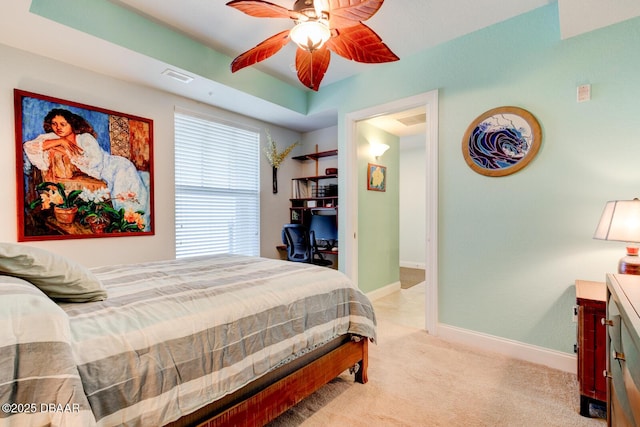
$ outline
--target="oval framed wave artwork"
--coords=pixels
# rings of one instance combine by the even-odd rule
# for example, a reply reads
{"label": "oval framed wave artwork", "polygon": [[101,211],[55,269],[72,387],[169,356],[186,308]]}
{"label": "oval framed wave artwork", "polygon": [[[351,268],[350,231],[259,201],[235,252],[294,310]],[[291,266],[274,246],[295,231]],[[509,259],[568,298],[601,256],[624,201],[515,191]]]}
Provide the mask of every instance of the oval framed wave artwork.
{"label": "oval framed wave artwork", "polygon": [[470,124],[465,133],[462,143],[462,149],[465,161],[476,172],[486,176],[496,177],[510,175],[524,168],[536,155],[540,147],[542,135],[540,124],[534,116],[528,111],[518,107],[507,106],[492,109],[479,116]]}

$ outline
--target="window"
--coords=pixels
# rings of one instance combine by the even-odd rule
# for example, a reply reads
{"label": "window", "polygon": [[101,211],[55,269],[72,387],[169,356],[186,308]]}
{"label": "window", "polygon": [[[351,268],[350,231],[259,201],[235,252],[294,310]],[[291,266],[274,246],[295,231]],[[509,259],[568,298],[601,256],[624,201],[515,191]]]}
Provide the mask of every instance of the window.
{"label": "window", "polygon": [[176,112],[175,117],[175,181],[176,227],[176,258],[209,254],[230,253],[254,256],[259,255],[259,150],[260,136],[258,132],[238,126],[184,113]]}

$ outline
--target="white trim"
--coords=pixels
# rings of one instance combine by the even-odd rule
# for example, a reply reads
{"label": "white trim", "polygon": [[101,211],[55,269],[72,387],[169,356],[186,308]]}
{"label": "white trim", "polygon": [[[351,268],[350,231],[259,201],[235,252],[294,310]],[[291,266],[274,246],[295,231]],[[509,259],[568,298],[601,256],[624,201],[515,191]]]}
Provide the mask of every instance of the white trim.
{"label": "white trim", "polygon": [[372,301],[378,300],[401,290],[401,284],[398,280],[398,282],[393,283],[381,288],[366,293],[367,297]]}
{"label": "white trim", "polygon": [[427,264],[423,263],[410,261],[400,261],[400,264],[399,262],[400,267],[416,269],[425,269]]}
{"label": "white trim", "polygon": [[439,337],[449,341],[460,343],[484,350],[493,352],[518,359],[546,366],[563,371],[575,374],[577,373],[577,357],[571,354],[545,348],[474,331],[440,323],[438,326]]}
{"label": "white trim", "polygon": [[426,267],[425,308],[425,330],[432,335],[438,335],[438,320],[439,316],[438,295],[439,280],[438,271],[438,215],[439,205],[438,201],[439,151],[439,122],[438,109],[439,105],[438,90],[427,93],[426,100],[427,129],[426,134],[426,215]]}
{"label": "white trim", "polygon": [[[339,166],[341,170],[346,170],[346,173],[342,173],[345,177],[345,183],[346,191],[339,190],[340,197],[339,204],[341,207],[339,210],[339,216],[344,215],[345,231],[345,235],[344,242],[340,241],[340,253],[344,253],[345,258],[344,263],[344,273],[358,286],[358,238],[357,234],[358,224],[358,171],[357,126],[358,116],[354,114],[346,114],[346,140],[345,159],[344,165]],[[342,194],[347,196],[342,200]],[[341,208],[346,204],[346,209]]]}
{"label": "white trim", "polygon": [[344,197],[339,202],[347,209],[340,209],[340,215],[344,215],[345,241],[341,246],[341,253],[344,252],[345,274],[351,278],[354,283],[358,284],[358,237],[356,233],[358,226],[358,184],[357,163],[358,159],[357,144],[357,122],[376,116],[422,106],[426,107],[427,122],[425,139],[426,149],[426,214],[426,257],[425,264],[427,269],[425,300],[425,329],[431,334],[437,335],[438,317],[438,238],[437,233],[438,221],[438,90],[428,92],[377,106],[345,114],[346,147],[345,160],[342,168],[347,170],[346,176]]}

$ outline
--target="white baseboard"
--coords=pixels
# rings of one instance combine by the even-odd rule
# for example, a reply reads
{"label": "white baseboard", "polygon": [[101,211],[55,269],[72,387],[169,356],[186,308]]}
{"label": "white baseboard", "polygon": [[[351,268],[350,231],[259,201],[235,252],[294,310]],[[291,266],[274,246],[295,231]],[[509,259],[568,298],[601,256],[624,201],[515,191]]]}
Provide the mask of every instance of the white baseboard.
{"label": "white baseboard", "polygon": [[[490,351],[529,362],[543,365],[566,372],[577,374],[577,359],[576,355],[529,344],[492,335],[439,323],[437,329],[437,336],[446,340],[463,344],[483,350]],[[366,293],[371,302],[401,290],[401,285],[399,281]]]}
{"label": "white baseboard", "polygon": [[422,269],[426,269],[425,263],[414,262],[410,261],[400,261],[399,266],[402,267],[407,268]]}
{"label": "white baseboard", "polygon": [[577,357],[571,354],[545,348],[474,331],[460,328],[444,324],[438,324],[437,336],[447,340],[464,344],[488,351],[492,351],[501,354],[534,363],[543,365],[563,371],[575,374],[577,373]]}
{"label": "white baseboard", "polygon": [[366,293],[371,302],[389,295],[400,290],[401,290],[401,284],[399,281],[388,285]]}

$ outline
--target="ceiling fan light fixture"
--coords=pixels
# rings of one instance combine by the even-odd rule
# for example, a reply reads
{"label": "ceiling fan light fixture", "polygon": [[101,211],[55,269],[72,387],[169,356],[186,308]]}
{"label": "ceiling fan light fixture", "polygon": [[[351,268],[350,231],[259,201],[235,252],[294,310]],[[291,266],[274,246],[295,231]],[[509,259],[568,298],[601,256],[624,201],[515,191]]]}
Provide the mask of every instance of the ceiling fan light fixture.
{"label": "ceiling fan light fixture", "polygon": [[311,52],[321,48],[331,37],[331,32],[328,26],[320,20],[311,20],[297,23],[290,32],[289,37],[302,49]]}
{"label": "ceiling fan light fixture", "polygon": [[294,27],[277,33],[236,57],[231,64],[231,71],[235,72],[269,58],[278,52],[291,41],[296,42],[295,69],[299,81],[308,88],[317,91],[329,65],[332,52],[346,59],[364,63],[379,63],[396,61],[400,58],[392,52],[375,32],[362,22],[372,17],[382,5],[384,0],[295,0],[292,10],[265,0],[230,0],[227,5],[248,15],[260,18],[290,18],[296,23]]}

